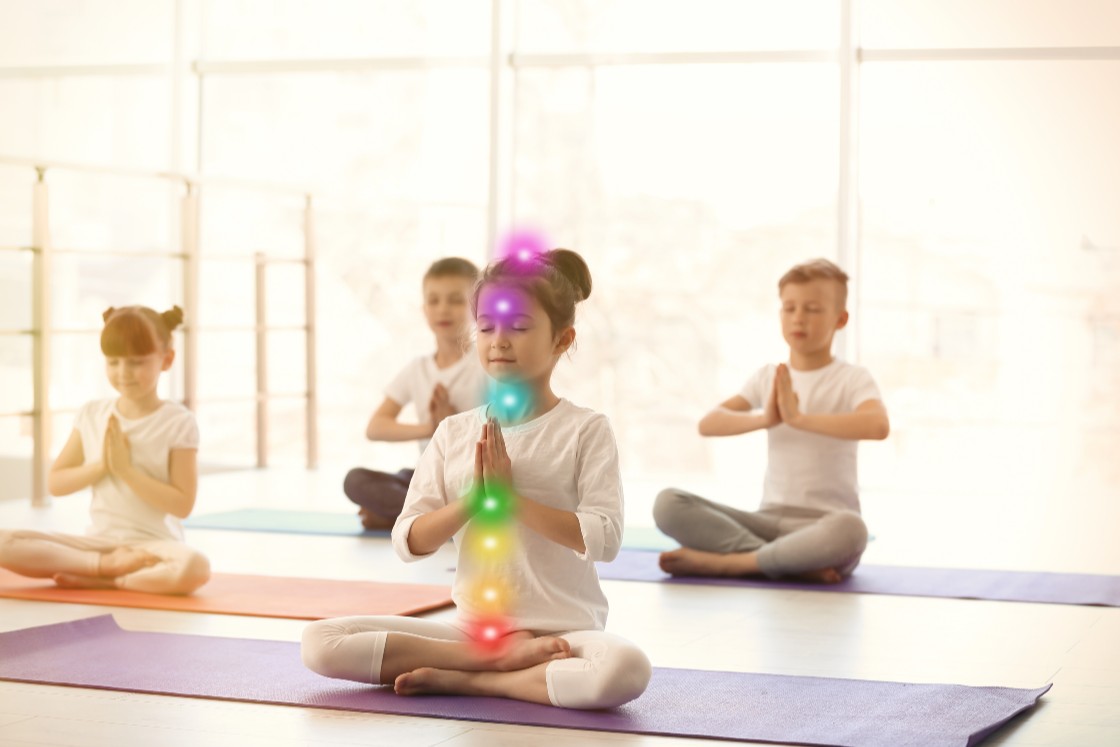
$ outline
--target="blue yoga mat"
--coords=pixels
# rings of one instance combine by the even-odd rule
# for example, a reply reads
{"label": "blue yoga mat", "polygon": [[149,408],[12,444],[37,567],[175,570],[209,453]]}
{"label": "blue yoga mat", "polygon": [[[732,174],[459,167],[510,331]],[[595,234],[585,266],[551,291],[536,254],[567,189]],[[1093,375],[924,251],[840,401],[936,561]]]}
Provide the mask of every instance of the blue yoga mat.
{"label": "blue yoga mat", "polygon": [[189,528],[270,532],[304,534],[389,537],[389,530],[364,530],[356,513],[345,513],[259,508],[241,509],[195,516],[185,520],[184,526]]}
{"label": "blue yoga mat", "polygon": [[837,584],[829,584],[757,578],[675,577],[659,569],[657,552],[623,550],[613,563],[598,563],[599,578],[606,580],[657,582],[682,584],[859,593],[1081,605],[1120,606],[1120,576],[1082,574],[860,565],[850,577]]}
{"label": "blue yoga mat", "polygon": [[496,698],[440,696],[401,697],[388,688],[323,678],[303,668],[297,643],[120,630],[110,615],[0,634],[0,678],[17,681],[310,707],[602,731],[850,747],[894,747],[919,744],[928,747],[961,747],[977,744],[1016,715],[1033,707],[1051,685],[1033,689],[906,683],[657,668],[645,694],[620,708],[598,711],[578,711]]}
{"label": "blue yoga mat", "polygon": [[[217,513],[205,514],[189,518],[184,525],[189,528],[331,535],[388,537],[388,530],[363,530],[358,517],[354,514],[257,508],[248,508]],[[654,527],[635,527],[626,527],[624,534],[623,545],[628,548],[650,550],[669,550],[678,545]]]}

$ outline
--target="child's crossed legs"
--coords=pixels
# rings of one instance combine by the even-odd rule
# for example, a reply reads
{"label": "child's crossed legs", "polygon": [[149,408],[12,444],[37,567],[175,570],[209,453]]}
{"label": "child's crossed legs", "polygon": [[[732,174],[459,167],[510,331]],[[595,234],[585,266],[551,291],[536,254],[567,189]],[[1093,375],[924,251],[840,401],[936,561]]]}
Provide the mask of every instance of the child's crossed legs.
{"label": "child's crossed legs", "polygon": [[318,621],[305,628],[302,651],[305,666],[325,676],[375,684],[392,684],[400,695],[439,693],[504,697],[571,708],[606,708],[620,705],[642,694],[651,676],[651,665],[643,653],[628,640],[600,631],[579,631],[553,636],[534,637],[526,631],[513,634],[495,649],[480,647],[455,625],[436,621],[389,616],[385,617],[352,617]]}
{"label": "child's crossed legs", "polygon": [[852,511],[823,511],[794,507],[770,507],[754,512],[742,511],[672,487],[659,493],[654,506],[654,520],[661,531],[681,543],[682,549],[661,555],[662,567],[668,572],[680,575],[717,575],[740,576],[763,574],[772,578],[797,576],[824,582],[837,582],[851,573],[858,564],[867,543],[867,529],[860,516]]}
{"label": "child's crossed legs", "polygon": [[189,594],[209,580],[209,563],[206,557],[181,542],[173,540],[158,540],[124,544],[104,538],[24,530],[2,530],[0,534],[0,566],[29,577],[54,579],[61,587],[116,588],[157,594]]}

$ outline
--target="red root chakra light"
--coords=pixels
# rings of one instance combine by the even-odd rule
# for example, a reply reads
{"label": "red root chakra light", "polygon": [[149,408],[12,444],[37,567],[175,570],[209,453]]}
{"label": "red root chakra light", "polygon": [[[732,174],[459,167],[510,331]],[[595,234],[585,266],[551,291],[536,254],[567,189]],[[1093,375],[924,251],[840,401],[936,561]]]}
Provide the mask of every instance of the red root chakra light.
{"label": "red root chakra light", "polygon": [[494,647],[512,630],[511,621],[507,617],[494,615],[476,618],[469,624],[468,633],[473,641],[478,645],[485,647]]}

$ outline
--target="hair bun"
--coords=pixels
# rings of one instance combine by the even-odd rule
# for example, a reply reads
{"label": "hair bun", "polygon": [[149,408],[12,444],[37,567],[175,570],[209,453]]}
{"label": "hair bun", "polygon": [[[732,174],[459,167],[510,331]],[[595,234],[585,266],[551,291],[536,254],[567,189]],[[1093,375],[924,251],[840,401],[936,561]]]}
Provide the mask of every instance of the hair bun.
{"label": "hair bun", "polygon": [[183,310],[178,305],[174,305],[170,310],[161,313],[160,316],[168,331],[172,331],[178,327],[182,322],[184,317]]}
{"label": "hair bun", "polygon": [[569,280],[577,291],[581,301],[586,299],[590,296],[592,288],[592,281],[590,271],[586,263],[580,255],[574,251],[562,248],[558,248],[547,252],[544,256],[547,262],[553,265],[565,278]]}
{"label": "hair bun", "polygon": [[110,318],[116,311],[116,307],[110,307],[103,312],[103,321],[107,323]]}

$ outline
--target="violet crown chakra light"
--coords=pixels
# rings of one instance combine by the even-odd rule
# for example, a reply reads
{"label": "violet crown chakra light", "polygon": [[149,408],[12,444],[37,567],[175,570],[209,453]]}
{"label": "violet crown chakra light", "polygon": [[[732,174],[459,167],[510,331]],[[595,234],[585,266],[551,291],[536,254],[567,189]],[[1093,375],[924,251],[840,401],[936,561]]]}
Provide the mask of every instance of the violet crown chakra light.
{"label": "violet crown chakra light", "polygon": [[530,265],[541,255],[548,251],[549,244],[544,234],[536,229],[528,227],[519,227],[508,231],[499,239],[494,258],[499,260],[509,258]]}

